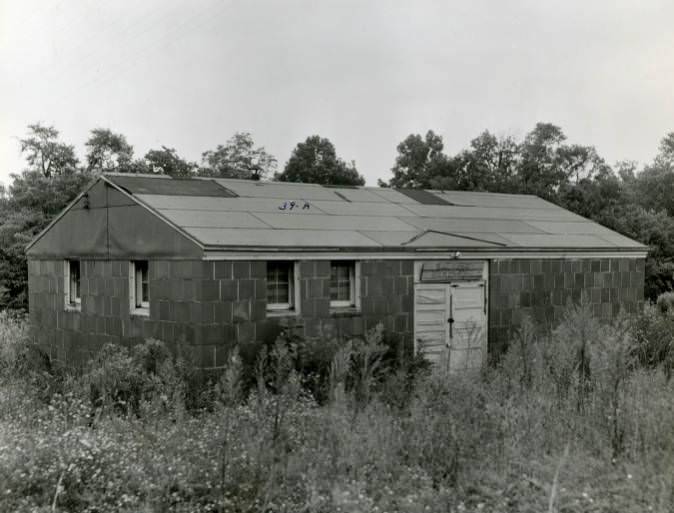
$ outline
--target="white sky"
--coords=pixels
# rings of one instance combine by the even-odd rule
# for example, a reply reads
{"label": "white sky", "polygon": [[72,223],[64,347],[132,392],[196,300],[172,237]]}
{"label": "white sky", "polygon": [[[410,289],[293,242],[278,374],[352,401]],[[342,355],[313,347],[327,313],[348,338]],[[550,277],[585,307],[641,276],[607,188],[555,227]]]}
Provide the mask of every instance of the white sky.
{"label": "white sky", "polygon": [[610,163],[624,159],[651,161],[665,132],[674,131],[674,4],[671,0],[596,1],[586,0],[436,1],[206,1],[162,0],[158,1],[0,0],[0,183],[24,167],[18,144],[28,124],[39,121],[55,126],[84,159],[84,144],[92,127],[106,127],[125,135],[139,158],[150,148],[175,147],[182,157],[199,161],[202,152],[226,141],[236,131],[246,130],[284,165],[295,145],[313,133],[330,138],[343,160],[354,160],[370,186],[379,178],[389,179],[398,143],[408,135],[432,129],[443,136],[449,155],[463,148],[484,129],[521,137],[540,120],[560,125],[571,141],[595,146]]}

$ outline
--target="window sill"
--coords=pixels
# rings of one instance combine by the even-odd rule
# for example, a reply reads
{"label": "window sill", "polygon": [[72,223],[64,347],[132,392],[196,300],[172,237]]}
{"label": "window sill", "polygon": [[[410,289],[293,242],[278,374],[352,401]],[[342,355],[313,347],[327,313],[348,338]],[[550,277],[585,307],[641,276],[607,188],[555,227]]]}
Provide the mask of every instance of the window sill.
{"label": "window sill", "polygon": [[295,310],[266,310],[266,318],[292,317],[296,317],[300,314]]}
{"label": "window sill", "polygon": [[331,317],[353,317],[360,316],[362,313],[360,309],[356,307],[352,306],[348,307],[336,307],[331,307],[329,312]]}
{"label": "window sill", "polygon": [[132,316],[145,317],[149,317],[150,313],[149,308],[135,308],[130,312]]}
{"label": "window sill", "polygon": [[65,311],[70,312],[81,312],[81,304],[66,304],[65,307]]}

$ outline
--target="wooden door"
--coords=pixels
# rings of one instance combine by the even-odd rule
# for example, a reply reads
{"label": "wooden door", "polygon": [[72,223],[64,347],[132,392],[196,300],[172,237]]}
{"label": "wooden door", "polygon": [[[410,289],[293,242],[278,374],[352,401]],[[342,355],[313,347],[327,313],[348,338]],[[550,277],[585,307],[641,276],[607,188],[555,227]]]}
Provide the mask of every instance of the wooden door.
{"label": "wooden door", "polygon": [[487,348],[487,321],[485,295],[485,282],[465,282],[450,285],[451,294],[450,301],[450,351],[449,367],[451,371],[470,370],[479,369],[486,360]]}
{"label": "wooden door", "polygon": [[446,359],[449,340],[449,325],[447,321],[449,313],[450,290],[448,284],[425,283],[415,285],[415,308],[414,317],[415,351],[422,353],[428,360],[434,363],[439,363]]}
{"label": "wooden door", "polygon": [[487,349],[487,322],[485,293],[485,281],[477,282],[441,283],[423,283],[415,285],[415,314],[414,318],[415,350],[422,353],[428,360],[453,372],[480,368],[486,359]]}

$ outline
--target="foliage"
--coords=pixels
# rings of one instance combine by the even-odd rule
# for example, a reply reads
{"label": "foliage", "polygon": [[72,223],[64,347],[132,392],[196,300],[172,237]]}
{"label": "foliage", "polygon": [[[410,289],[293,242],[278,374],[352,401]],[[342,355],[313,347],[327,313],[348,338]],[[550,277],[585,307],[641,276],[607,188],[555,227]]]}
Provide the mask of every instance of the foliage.
{"label": "foliage", "polygon": [[380,185],[402,188],[432,188],[432,182],[442,182],[443,188],[449,189],[454,188],[458,185],[454,175],[454,166],[447,156],[442,152],[444,147],[442,137],[429,130],[424,137],[418,134],[409,135],[406,139],[397,146],[398,155],[392,170],[393,176],[387,185],[380,181]]}
{"label": "foliage", "polygon": [[49,224],[53,217],[72,201],[90,179],[89,174],[84,172],[57,173],[47,177],[39,169],[25,171],[20,175],[13,175],[13,182],[10,186],[8,198],[0,199],[0,290],[5,290],[6,294],[0,294],[0,308],[26,309],[28,300],[27,293],[27,264],[24,247]]}
{"label": "foliage", "polygon": [[25,154],[26,160],[30,167],[40,172],[43,177],[48,178],[54,175],[59,175],[73,172],[77,168],[78,162],[73,146],[62,143],[58,140],[59,133],[53,126],[44,126],[39,123],[28,125],[29,133],[27,137],[20,140],[21,152]]}
{"label": "foliage", "polygon": [[668,304],[670,293],[661,295],[663,299],[658,302],[658,306],[648,305],[635,321],[633,327],[635,342],[633,349],[634,356],[641,365],[653,368],[662,367],[668,380],[674,372],[674,316]]}
{"label": "foliage", "polygon": [[334,145],[326,138],[316,135],[308,137],[304,142],[298,143],[281,173],[275,175],[274,180],[286,182],[297,182],[330,185],[357,186],[366,184],[364,179],[358,172],[353,161],[350,165],[337,157]]}
{"label": "foliage", "polygon": [[193,176],[196,172],[198,167],[195,163],[190,163],[178,156],[175,149],[162,146],[160,150],[149,150],[144,157],[149,172],[165,174],[177,178],[184,178]]}
{"label": "foliage", "polygon": [[199,170],[199,175],[223,178],[233,178],[257,180],[262,180],[275,172],[277,160],[262,147],[255,148],[255,144],[250,133],[244,132],[237,132],[223,145],[218,145],[215,150],[210,150],[202,153],[203,165]]}
{"label": "foliage", "polygon": [[674,153],[674,133],[668,134],[661,143],[659,155],[639,173],[635,162],[618,162],[614,170],[603,160],[594,147],[567,143],[562,128],[550,123],[538,123],[520,142],[511,137],[498,137],[487,130],[471,141],[469,147],[453,156],[444,155],[442,137],[429,130],[425,137],[413,133],[399,144],[392,177],[387,183],[380,180],[378,185],[405,188],[427,188],[534,194],[649,246],[646,268],[645,296],[653,302],[661,292],[674,290]]}
{"label": "foliage", "polygon": [[456,189],[469,190],[508,192],[517,190],[517,167],[519,163],[519,146],[512,137],[498,137],[485,130],[484,132],[470,142],[470,148],[462,152],[455,158],[458,169],[456,183]]}
{"label": "foliage", "polygon": [[85,144],[87,148],[87,168],[89,171],[102,172],[127,172],[132,170],[133,154],[133,148],[126,140],[125,135],[114,133],[109,129],[99,128],[91,130],[91,135]]}
{"label": "foliage", "polygon": [[[4,511],[388,511],[546,511],[556,507],[559,511],[670,511],[674,505],[674,441],[671,436],[674,414],[669,404],[674,388],[657,369],[646,370],[633,364],[631,332],[619,324],[599,327],[582,308],[570,309],[564,322],[546,338],[531,324],[519,344],[511,344],[502,366],[478,375],[449,376],[437,371],[416,378],[409,402],[391,408],[383,388],[375,387],[364,401],[358,387],[335,387],[329,401],[321,407],[308,396],[295,369],[296,350],[282,338],[260,348],[257,383],[246,398],[241,392],[241,361],[234,350],[221,377],[213,382],[212,406],[189,411],[185,375],[160,341],[150,341],[130,349],[105,346],[82,376],[73,376],[45,401],[39,400],[36,386],[17,365],[0,365],[0,508]],[[373,377],[379,346],[386,338],[379,328],[363,341],[355,359],[345,358],[346,344],[338,349],[331,365],[332,383],[357,383],[350,372]],[[19,318],[0,317],[0,355],[10,363],[25,331]],[[119,406],[120,390],[139,390],[137,412]],[[566,366],[571,379],[567,393],[560,394],[555,383],[557,365]],[[85,390],[94,382],[109,400],[93,410]],[[580,386],[578,361],[588,360],[588,385]],[[384,384],[396,374],[394,367],[380,367]],[[522,351],[537,360],[525,371]],[[587,350],[582,358],[576,349],[584,345]]]}
{"label": "foliage", "polygon": [[656,304],[658,308],[663,315],[674,315],[674,292],[665,292],[667,293],[660,294],[656,300]]}

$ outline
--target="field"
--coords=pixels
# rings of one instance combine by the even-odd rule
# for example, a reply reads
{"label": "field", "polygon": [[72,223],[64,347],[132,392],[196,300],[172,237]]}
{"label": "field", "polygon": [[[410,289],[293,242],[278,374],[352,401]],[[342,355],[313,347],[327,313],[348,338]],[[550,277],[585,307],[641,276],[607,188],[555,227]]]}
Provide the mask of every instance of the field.
{"label": "field", "polygon": [[372,331],[365,341],[277,341],[275,345],[256,348],[255,355],[233,353],[227,370],[206,376],[185,361],[173,358],[157,340],[132,348],[109,346],[75,376],[44,361],[30,345],[24,321],[0,312],[0,511],[158,512],[162,511],[417,512],[674,511],[674,380],[670,380],[674,317],[652,310],[628,324],[601,327],[582,309],[570,309],[564,322],[551,333],[541,332],[527,322],[498,365],[477,376],[450,377],[437,370],[431,371],[420,360],[391,355],[381,330]]}

